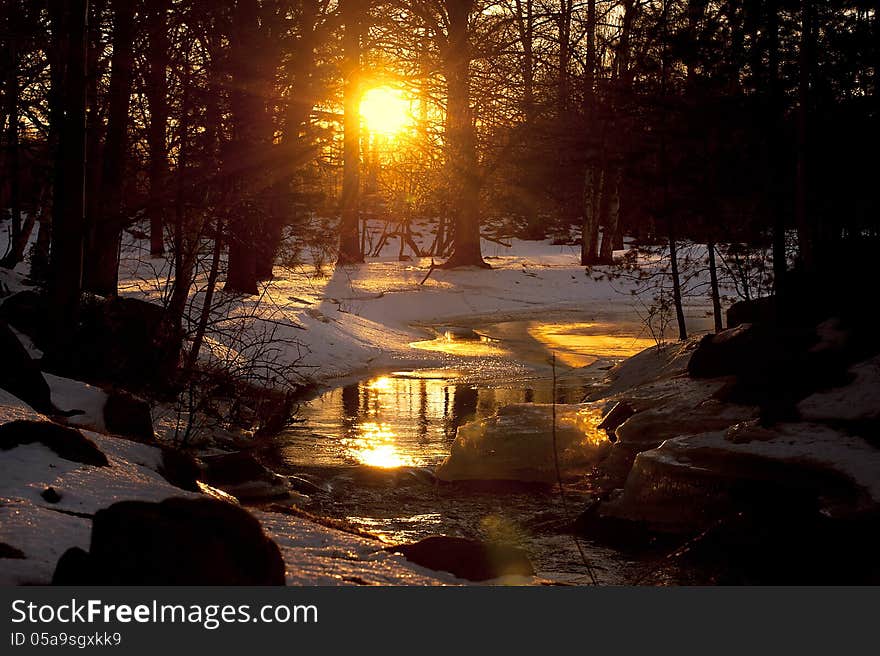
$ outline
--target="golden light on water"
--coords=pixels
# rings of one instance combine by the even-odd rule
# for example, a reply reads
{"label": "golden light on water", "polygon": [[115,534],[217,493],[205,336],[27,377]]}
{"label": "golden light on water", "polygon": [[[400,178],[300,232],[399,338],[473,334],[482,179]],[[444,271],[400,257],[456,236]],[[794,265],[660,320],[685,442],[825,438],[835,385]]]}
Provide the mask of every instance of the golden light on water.
{"label": "golden light on water", "polygon": [[370,382],[368,386],[369,390],[386,390],[391,388],[392,384],[391,378],[386,376],[382,376]]}
{"label": "golden light on water", "polygon": [[348,456],[352,458],[361,464],[374,467],[392,468],[415,465],[414,459],[399,453],[396,442],[397,437],[387,424],[381,424],[373,422],[365,422],[358,426],[358,437],[344,441]]}
{"label": "golden light on water", "polygon": [[409,346],[416,349],[441,352],[452,355],[471,357],[480,357],[503,356],[508,355],[509,351],[498,341],[482,336],[475,339],[460,338],[450,331],[445,331],[436,338],[431,340],[423,340],[410,343]]}
{"label": "golden light on water", "polygon": [[613,325],[599,322],[575,322],[557,323],[535,322],[528,330],[529,335],[542,344],[550,351],[555,353],[561,363],[571,367],[582,367],[593,363],[600,357],[628,357],[656,344],[653,339],[630,332],[622,332]]}
{"label": "golden light on water", "polygon": [[405,130],[413,121],[410,111],[410,103],[404,96],[401,90],[386,86],[370,88],[363,95],[360,107],[360,112],[368,130],[372,133],[393,136]]}

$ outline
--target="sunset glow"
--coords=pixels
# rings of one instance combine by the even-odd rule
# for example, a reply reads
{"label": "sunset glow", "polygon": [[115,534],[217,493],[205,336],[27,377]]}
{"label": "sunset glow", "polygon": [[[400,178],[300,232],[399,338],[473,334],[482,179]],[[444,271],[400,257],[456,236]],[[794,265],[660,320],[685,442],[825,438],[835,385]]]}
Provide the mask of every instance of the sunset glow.
{"label": "sunset glow", "polygon": [[393,136],[405,130],[412,121],[412,117],[410,113],[410,104],[401,91],[391,87],[383,86],[369,89],[364,94],[361,101],[360,109],[361,115],[369,131],[387,136]]}

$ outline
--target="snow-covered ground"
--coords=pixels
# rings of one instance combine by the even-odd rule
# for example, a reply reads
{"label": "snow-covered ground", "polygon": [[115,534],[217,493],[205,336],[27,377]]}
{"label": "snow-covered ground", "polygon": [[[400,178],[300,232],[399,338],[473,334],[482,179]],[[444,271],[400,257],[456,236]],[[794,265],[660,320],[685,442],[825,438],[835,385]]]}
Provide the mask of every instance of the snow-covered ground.
{"label": "snow-covered ground", "polygon": [[[292,268],[275,266],[275,279],[264,285],[260,296],[240,299],[233,312],[240,316],[257,316],[272,324],[278,338],[297,342],[297,347],[290,346],[289,360],[298,360],[300,374],[321,382],[377,371],[448,364],[453,357],[447,352],[410,346],[434,335],[423,327],[435,325],[470,325],[516,319],[551,320],[555,315],[575,313],[613,327],[618,324],[640,325],[651,295],[635,296],[631,293],[641,285],[631,280],[595,280],[579,263],[579,246],[511,239],[510,248],[484,239],[483,254],[491,269],[434,270],[422,285],[431,264],[430,257],[401,262],[393,255],[369,259],[365,264],[350,266],[327,265],[320,274],[308,263]],[[163,261],[142,258],[142,244],[129,243],[120,271],[120,293],[161,303],[169,273]],[[709,297],[695,295],[687,300],[686,314],[693,330],[708,330]],[[195,304],[200,304],[204,280],[196,283]],[[549,332],[548,348],[565,346]],[[651,339],[646,329],[640,329],[642,339]],[[395,252],[396,244],[391,243],[384,252]],[[649,271],[655,263],[644,262]]]}

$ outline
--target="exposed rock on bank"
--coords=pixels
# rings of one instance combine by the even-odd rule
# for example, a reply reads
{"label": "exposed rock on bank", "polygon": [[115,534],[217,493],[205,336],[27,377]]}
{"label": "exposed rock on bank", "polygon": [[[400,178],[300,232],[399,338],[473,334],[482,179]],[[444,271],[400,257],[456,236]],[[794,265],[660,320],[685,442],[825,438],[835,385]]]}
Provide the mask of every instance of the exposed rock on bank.
{"label": "exposed rock on bank", "polygon": [[55,585],[285,585],[285,567],[278,546],[265,535],[259,522],[245,510],[230,504],[210,499],[172,498],[159,503],[129,501],[116,503],[94,515],[89,552],[75,547],[64,553],[51,580]]}

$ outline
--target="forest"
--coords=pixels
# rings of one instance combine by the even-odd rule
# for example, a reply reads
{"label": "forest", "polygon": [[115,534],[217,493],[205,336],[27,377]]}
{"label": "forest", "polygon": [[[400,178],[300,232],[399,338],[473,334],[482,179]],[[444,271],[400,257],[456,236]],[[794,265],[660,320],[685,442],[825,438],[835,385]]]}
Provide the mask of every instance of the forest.
{"label": "forest", "polygon": [[[18,473],[29,463],[21,445],[40,443],[64,460],[65,442],[85,468],[151,468],[165,486],[249,507],[274,546],[264,558],[243,516],[182,505],[166,487],[140,489],[129,471],[121,498],[70,494],[71,509],[88,515],[70,535],[121,529],[131,517],[193,517],[238,531],[260,568],[242,572],[222,550],[172,574],[154,553],[143,562],[89,554],[72,538],[63,556],[37,539],[30,562],[1,582],[144,583],[228,582],[325,583],[293,572],[289,557],[313,515],[351,541],[371,532],[400,546],[397,579],[353,568],[352,581],[432,583],[435,570],[470,580],[494,580],[501,574],[583,583],[877,582],[880,572],[869,553],[880,537],[880,372],[874,306],[880,215],[876,191],[880,134],[880,2],[867,0],[3,0],[0,40],[0,392],[0,465]],[[0,495],[39,512],[61,490],[62,478],[30,500],[7,471]],[[31,538],[4,519],[0,498],[0,548]],[[822,549],[842,559],[818,573],[809,565]],[[685,475],[667,465],[674,459],[704,463]],[[638,554],[635,569],[600,550]],[[165,510],[118,508],[132,498]],[[493,512],[499,498],[521,513]],[[804,541],[814,544],[795,559],[788,556]],[[46,434],[16,422],[51,425]],[[721,547],[738,544],[740,561]],[[449,523],[458,508],[468,519]]]}

